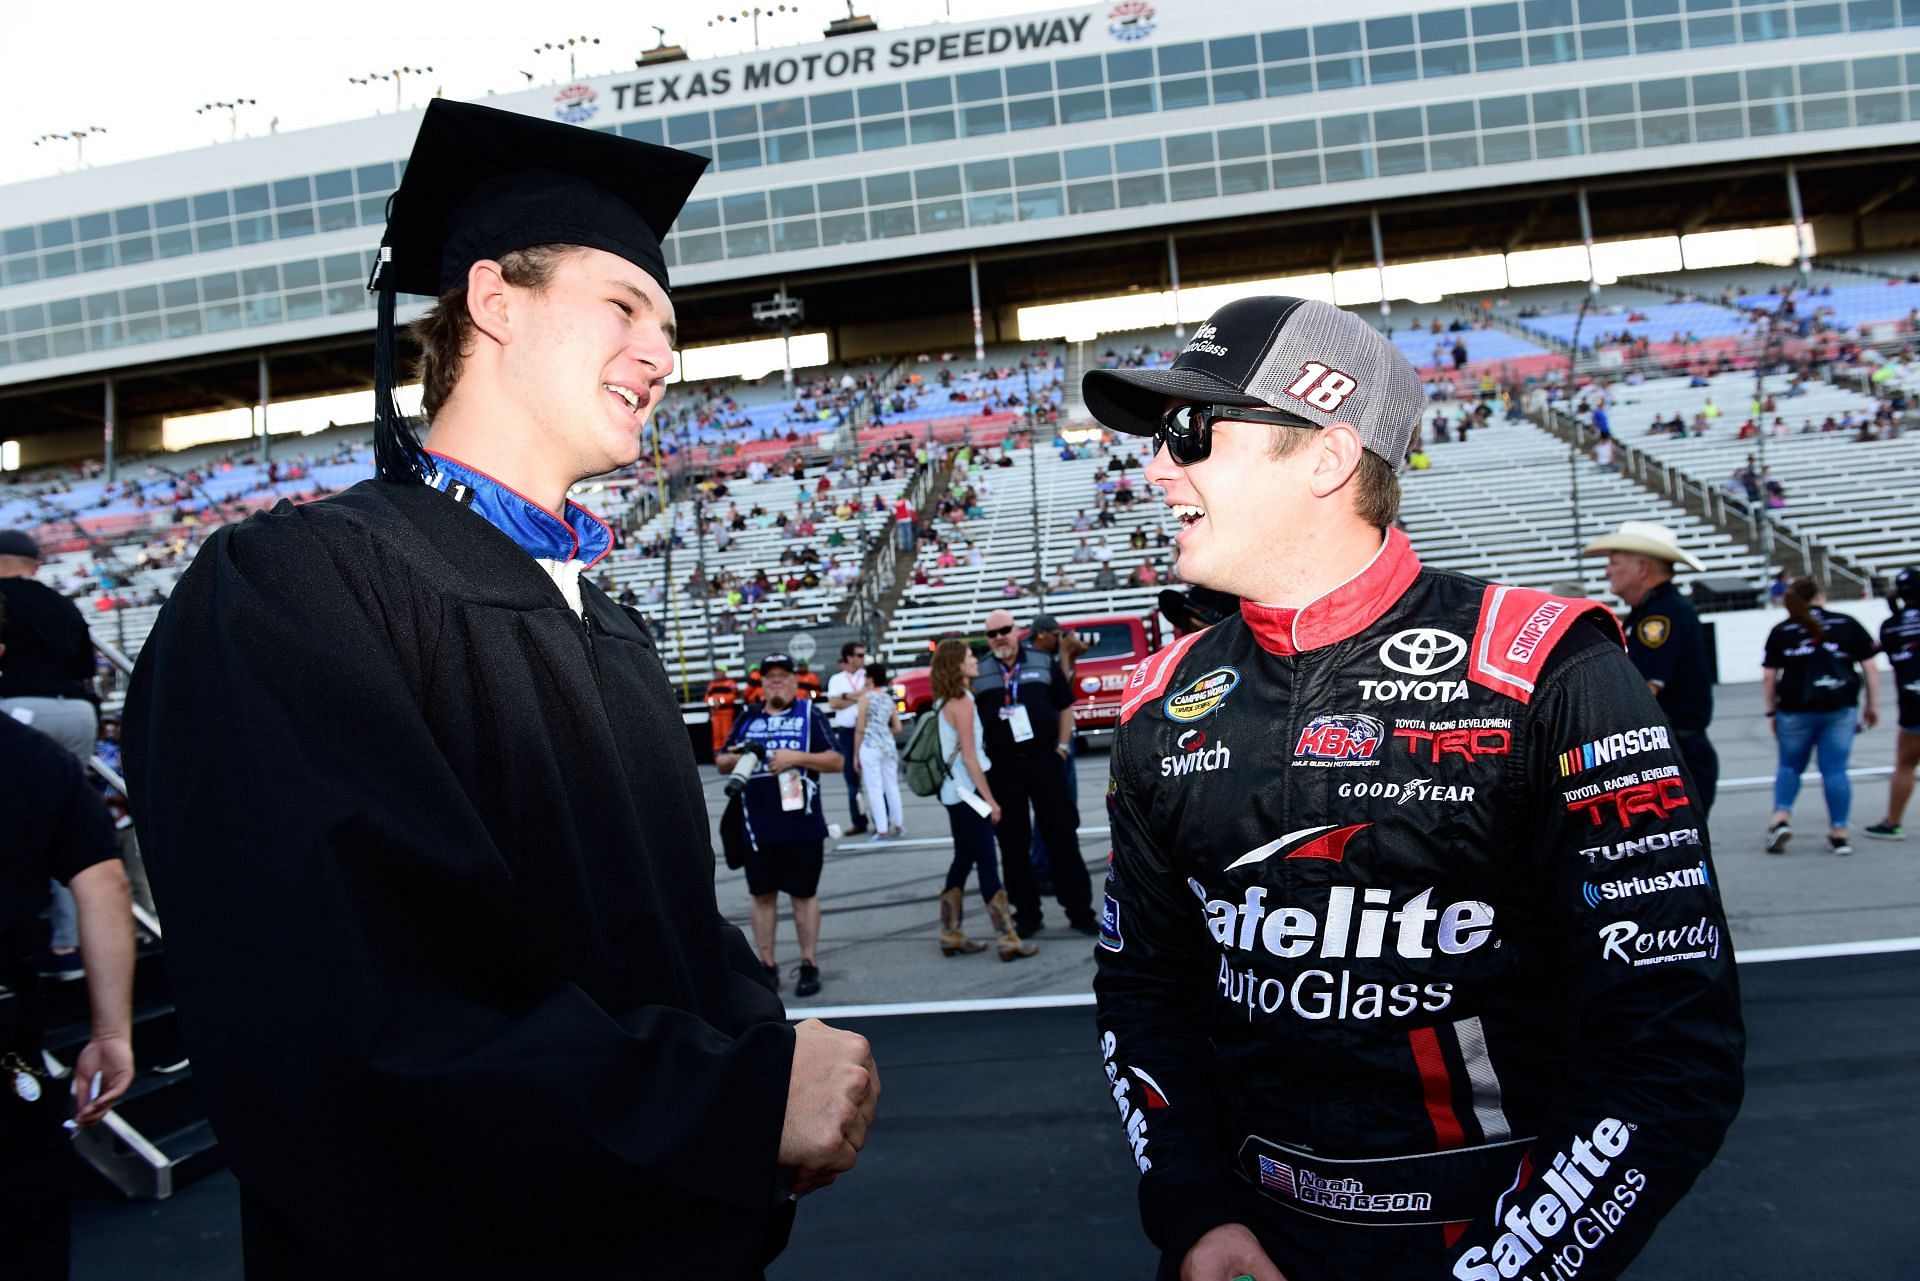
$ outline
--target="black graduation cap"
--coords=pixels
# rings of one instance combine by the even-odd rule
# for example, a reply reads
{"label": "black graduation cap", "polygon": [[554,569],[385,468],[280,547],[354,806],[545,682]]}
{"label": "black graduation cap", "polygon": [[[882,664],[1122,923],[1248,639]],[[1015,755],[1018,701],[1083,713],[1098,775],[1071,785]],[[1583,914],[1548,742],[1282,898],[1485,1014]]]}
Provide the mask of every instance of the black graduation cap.
{"label": "black graduation cap", "polygon": [[377,293],[375,441],[377,471],[386,480],[412,480],[429,470],[422,447],[394,402],[394,311],[397,292],[437,296],[463,282],[472,263],[541,244],[577,245],[617,254],[670,287],[661,244],[709,161],[698,155],[561,123],[468,103],[437,99],[429,103],[401,184],[389,205],[389,220],[370,288]]}

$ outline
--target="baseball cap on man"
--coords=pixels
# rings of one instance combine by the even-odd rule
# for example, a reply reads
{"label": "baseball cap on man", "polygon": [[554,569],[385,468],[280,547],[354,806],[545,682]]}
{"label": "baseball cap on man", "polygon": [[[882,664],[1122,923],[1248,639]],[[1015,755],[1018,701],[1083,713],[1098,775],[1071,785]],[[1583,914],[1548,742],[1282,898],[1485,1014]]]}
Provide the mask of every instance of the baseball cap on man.
{"label": "baseball cap on man", "polygon": [[794,659],[786,653],[776,652],[767,655],[762,659],[759,666],[763,675],[775,667],[783,668],[790,673],[798,672],[797,665]]}
{"label": "baseball cap on man", "polygon": [[42,560],[41,550],[36,540],[23,530],[13,529],[0,530],[0,555],[16,556],[36,561]]}
{"label": "baseball cap on man", "polygon": [[1355,428],[1364,447],[1398,469],[1403,463],[1425,402],[1424,387],[1410,363],[1389,340],[1359,317],[1323,302],[1280,296],[1238,299],[1215,312],[1193,335],[1168,369],[1096,369],[1083,376],[1083,393],[1089,409],[1102,424],[1128,434],[1153,435],[1169,400],[1277,410],[1318,426],[1346,423]]}
{"label": "baseball cap on man", "polygon": [[1060,626],[1056,618],[1050,614],[1040,614],[1033,619],[1029,626],[1029,634],[1035,634],[1060,630]]}

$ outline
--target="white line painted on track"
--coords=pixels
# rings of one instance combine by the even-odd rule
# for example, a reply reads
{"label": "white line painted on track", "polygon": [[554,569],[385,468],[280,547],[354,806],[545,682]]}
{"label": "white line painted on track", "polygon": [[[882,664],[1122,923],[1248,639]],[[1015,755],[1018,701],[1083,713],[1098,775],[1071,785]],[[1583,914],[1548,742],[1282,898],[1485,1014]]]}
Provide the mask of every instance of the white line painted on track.
{"label": "white line painted on track", "polygon": [[[941,847],[952,848],[952,836],[935,838],[911,838],[887,839],[876,842],[869,839],[846,839],[831,847],[835,853],[855,851],[876,852],[892,849],[908,849]],[[1106,837],[1111,833],[1108,826],[1080,827],[1077,833],[1082,837]]]}
{"label": "white line painted on track", "polygon": [[[1091,992],[1049,995],[825,1006],[788,1006],[789,1013],[823,1019],[850,1019],[929,1014],[948,1014],[1087,1007],[1096,1003]],[[1744,965],[1806,959],[1899,953],[1920,951],[1920,937],[1895,938],[1755,949],[1741,953],[1737,959]]]}
{"label": "white line painted on track", "polygon": [[1742,963],[1758,963],[1831,957],[1883,954],[1920,951],[1920,937],[1899,938],[1755,949],[1740,953],[1737,959]]}
{"label": "white line painted on track", "polygon": [[[1775,781],[1775,774],[1753,776],[1731,779],[1721,779],[1717,785],[1719,790],[1735,790],[1771,786]],[[1854,768],[1847,771],[1848,778],[1863,778],[1890,775],[1893,770],[1892,766]],[[1818,781],[1821,777],[1817,770],[1811,770],[1801,775],[1802,783]]]}

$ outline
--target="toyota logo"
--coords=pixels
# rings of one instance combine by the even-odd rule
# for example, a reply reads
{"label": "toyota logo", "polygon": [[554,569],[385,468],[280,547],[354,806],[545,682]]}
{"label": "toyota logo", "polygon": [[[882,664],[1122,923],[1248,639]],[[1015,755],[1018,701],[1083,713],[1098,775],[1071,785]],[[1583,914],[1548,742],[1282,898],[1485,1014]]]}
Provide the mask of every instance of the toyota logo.
{"label": "toyota logo", "polygon": [[1458,636],[1446,631],[1428,628],[1402,630],[1383,643],[1379,651],[1380,660],[1388,668],[1411,676],[1430,676],[1450,669],[1466,655],[1466,643]]}

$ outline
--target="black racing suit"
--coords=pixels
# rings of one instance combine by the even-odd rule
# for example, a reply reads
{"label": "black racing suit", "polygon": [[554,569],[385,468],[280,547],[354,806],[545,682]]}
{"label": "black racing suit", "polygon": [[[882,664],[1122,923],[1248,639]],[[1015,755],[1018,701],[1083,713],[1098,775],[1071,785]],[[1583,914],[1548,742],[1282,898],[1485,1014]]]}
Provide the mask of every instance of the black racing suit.
{"label": "black racing suit", "polygon": [[1905,732],[1920,734],[1920,608],[1903,604],[1880,625],[1879,644],[1888,657],[1892,670],[1896,696],[1897,726]]}
{"label": "black racing suit", "polygon": [[1198,1237],[1228,1221],[1251,1227],[1290,1281],[1610,1279],[1625,1266],[1715,1153],[1741,1099],[1744,1042],[1734,967],[1702,820],[1671,730],[1599,606],[1423,569],[1397,531],[1361,576],[1299,612],[1255,606],[1148,659],[1130,679],[1112,759],[1113,844],[1096,982],[1105,1073],[1141,1177],[1141,1216],[1171,1278]]}

